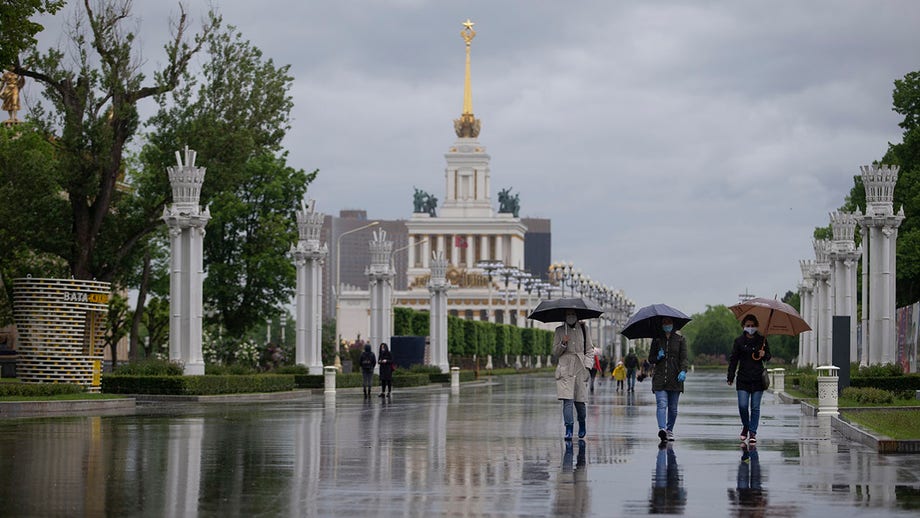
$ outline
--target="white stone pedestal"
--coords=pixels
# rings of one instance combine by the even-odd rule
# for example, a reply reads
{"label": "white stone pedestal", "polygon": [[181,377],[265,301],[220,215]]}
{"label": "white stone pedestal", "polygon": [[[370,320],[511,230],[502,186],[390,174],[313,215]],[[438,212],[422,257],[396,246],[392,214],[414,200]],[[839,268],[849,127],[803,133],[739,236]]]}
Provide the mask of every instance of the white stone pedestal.
{"label": "white stone pedestal", "polygon": [[838,409],[838,386],[839,378],[838,374],[839,368],[831,365],[817,367],[818,377],[818,415],[835,416],[839,414]]}
{"label": "white stone pedestal", "polygon": [[336,394],[336,375],[337,371],[335,366],[326,366],[323,368],[324,374],[324,394]]}

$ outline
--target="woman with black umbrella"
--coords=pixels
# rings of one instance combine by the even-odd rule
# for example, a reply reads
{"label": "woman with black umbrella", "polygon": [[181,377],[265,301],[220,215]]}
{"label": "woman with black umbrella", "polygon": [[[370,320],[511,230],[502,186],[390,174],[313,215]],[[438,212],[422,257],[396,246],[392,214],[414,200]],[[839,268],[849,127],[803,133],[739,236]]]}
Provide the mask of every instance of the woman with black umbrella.
{"label": "woman with black umbrella", "polygon": [[658,436],[661,441],[674,441],[673,431],[678,411],[678,403],[680,395],[683,391],[686,372],[689,366],[686,340],[683,336],[676,333],[674,327],[674,322],[671,317],[664,316],[660,318],[661,325],[659,337],[653,339],[649,352],[648,362],[655,365],[652,381],[652,389],[655,395],[657,407]]}
{"label": "woman with black umbrella", "polygon": [[587,387],[589,378],[588,367],[594,365],[595,358],[594,345],[584,323],[578,321],[577,311],[568,308],[565,312],[565,323],[555,328],[553,353],[558,359],[555,375],[557,392],[557,398],[563,401],[563,416],[565,428],[564,440],[572,440],[575,416],[573,410],[577,412],[579,427],[578,438],[584,438],[586,434],[586,409]]}

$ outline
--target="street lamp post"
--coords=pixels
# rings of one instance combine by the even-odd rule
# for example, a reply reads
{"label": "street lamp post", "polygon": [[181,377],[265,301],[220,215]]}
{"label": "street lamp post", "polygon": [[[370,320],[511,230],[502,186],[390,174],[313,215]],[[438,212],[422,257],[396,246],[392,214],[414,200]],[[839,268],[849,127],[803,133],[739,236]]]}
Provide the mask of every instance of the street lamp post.
{"label": "street lamp post", "polygon": [[287,321],[287,314],[283,312],[280,317],[281,345],[283,348],[286,344],[285,335],[285,329]]}
{"label": "street lamp post", "polygon": [[336,270],[335,285],[336,309],[335,313],[336,317],[335,334],[335,358],[334,363],[337,370],[341,372],[340,344],[341,346],[340,323],[340,299],[341,295],[340,272],[340,253],[341,241],[344,236],[370,228],[374,226],[379,225],[380,221],[374,221],[366,225],[350,230],[339,235],[336,241]]}
{"label": "street lamp post", "polygon": [[484,270],[487,276],[488,284],[488,301],[487,316],[486,320],[489,322],[494,322],[494,313],[492,307],[492,285],[493,273],[499,270],[503,265],[503,263],[495,261],[482,261],[477,263],[476,267]]}

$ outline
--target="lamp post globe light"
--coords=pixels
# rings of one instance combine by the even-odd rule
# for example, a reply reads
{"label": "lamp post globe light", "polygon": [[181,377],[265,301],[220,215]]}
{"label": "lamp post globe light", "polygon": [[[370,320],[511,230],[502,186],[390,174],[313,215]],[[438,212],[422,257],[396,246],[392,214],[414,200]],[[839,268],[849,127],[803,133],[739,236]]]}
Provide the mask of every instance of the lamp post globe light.
{"label": "lamp post globe light", "polygon": [[366,225],[344,232],[337,237],[336,242],[336,250],[335,287],[334,285],[336,303],[335,310],[336,321],[335,328],[335,358],[334,363],[337,370],[341,372],[341,362],[340,351],[342,339],[340,332],[340,306],[341,290],[340,275],[341,241],[344,236],[351,234],[379,225],[380,221],[374,221]]}

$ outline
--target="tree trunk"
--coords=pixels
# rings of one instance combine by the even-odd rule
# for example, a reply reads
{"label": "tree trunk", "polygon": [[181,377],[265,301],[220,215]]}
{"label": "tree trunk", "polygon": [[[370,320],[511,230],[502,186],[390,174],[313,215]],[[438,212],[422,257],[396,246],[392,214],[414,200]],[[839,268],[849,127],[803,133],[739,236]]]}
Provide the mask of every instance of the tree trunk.
{"label": "tree trunk", "polygon": [[146,295],[148,290],[150,266],[151,260],[149,250],[144,255],[143,271],[136,306],[132,320],[132,324],[129,341],[129,357],[132,362],[140,360],[139,351],[139,338],[138,333],[146,302]]}

